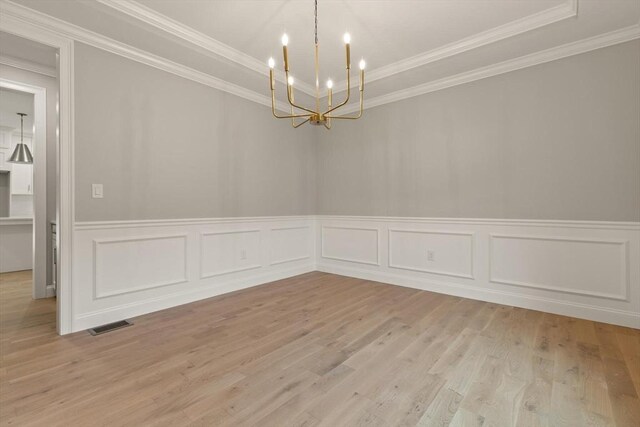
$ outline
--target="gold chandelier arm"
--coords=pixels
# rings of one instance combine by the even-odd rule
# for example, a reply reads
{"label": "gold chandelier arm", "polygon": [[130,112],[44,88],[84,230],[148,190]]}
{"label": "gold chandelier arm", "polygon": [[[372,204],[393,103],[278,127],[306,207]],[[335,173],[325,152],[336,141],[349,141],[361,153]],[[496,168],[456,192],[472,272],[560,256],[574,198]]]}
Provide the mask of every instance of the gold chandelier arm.
{"label": "gold chandelier arm", "polygon": [[346,119],[353,120],[358,119],[362,116],[363,112],[363,102],[364,98],[363,94],[364,90],[364,70],[365,69],[361,68],[360,72],[359,93],[360,91],[359,108],[359,113],[355,116],[332,116],[325,113],[324,116],[327,120],[334,119]]}
{"label": "gold chandelier arm", "polygon": [[310,116],[303,121],[297,124],[293,123],[294,119],[292,119],[292,124],[293,128],[297,128],[310,121]]}
{"label": "gold chandelier arm", "polygon": [[347,95],[344,101],[334,107],[329,109],[322,114],[322,116],[325,116],[335,110],[347,104],[350,98],[350,67],[348,67],[347,70]]}
{"label": "gold chandelier arm", "polygon": [[359,110],[358,115],[354,116],[332,116],[324,115],[325,118],[330,119],[344,119],[353,120],[358,119],[362,117],[363,111],[363,92],[361,89],[360,93]]}
{"label": "gold chandelier arm", "polygon": [[[292,86],[287,83],[287,94],[288,101],[291,106],[307,112],[311,114],[317,114],[317,112],[295,104],[293,100],[293,86]],[[288,79],[289,81],[288,71],[286,71],[286,79],[288,83]]]}
{"label": "gold chandelier arm", "polygon": [[300,117],[305,117],[310,118],[311,114],[300,114],[282,115],[282,116],[277,114],[276,112],[275,103],[275,89],[271,89],[271,95],[272,113],[275,118],[281,119],[285,119],[292,118],[292,119]]}

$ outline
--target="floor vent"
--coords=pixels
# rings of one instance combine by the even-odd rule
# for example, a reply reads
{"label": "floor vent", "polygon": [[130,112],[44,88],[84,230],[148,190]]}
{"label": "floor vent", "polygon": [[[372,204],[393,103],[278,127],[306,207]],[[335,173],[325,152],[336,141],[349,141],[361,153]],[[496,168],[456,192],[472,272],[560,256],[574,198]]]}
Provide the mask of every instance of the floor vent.
{"label": "floor vent", "polygon": [[94,336],[113,331],[122,328],[133,325],[134,324],[126,320],[116,322],[112,323],[89,329],[88,332]]}

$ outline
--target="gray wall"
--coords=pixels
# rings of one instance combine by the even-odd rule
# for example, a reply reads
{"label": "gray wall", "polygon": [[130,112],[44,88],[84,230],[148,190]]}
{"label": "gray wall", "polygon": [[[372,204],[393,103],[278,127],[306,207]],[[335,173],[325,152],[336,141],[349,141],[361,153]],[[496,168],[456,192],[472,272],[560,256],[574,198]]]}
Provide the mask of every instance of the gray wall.
{"label": "gray wall", "polygon": [[[314,214],[636,221],[640,218],[640,41],[634,41],[367,110],[360,121],[335,124],[331,133],[308,127],[292,130],[286,122],[273,119],[266,107],[79,43],[75,50],[76,104],[76,217],[78,221]],[[91,199],[91,183],[104,183],[105,199]]]}
{"label": "gray wall", "polygon": [[321,134],[318,150],[318,214],[398,216],[640,221],[640,41],[634,41],[366,110],[362,120],[346,123],[335,123],[332,131]]}
{"label": "gray wall", "polygon": [[[76,42],[75,55],[75,119],[76,221],[223,217],[315,214],[315,156],[314,129],[293,130],[287,122],[273,119],[269,108],[92,47]],[[104,199],[91,199],[91,183],[103,183]]]}

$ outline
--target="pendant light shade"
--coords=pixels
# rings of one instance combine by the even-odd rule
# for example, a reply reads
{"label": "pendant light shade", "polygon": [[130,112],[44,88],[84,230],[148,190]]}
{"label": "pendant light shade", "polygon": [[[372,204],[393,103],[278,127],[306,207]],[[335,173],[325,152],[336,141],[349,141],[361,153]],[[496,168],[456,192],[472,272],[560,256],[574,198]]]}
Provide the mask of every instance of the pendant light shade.
{"label": "pendant light shade", "polygon": [[8,160],[8,162],[12,163],[23,164],[33,164],[33,157],[27,145],[23,141],[23,122],[25,113],[16,113],[21,116],[21,136],[20,143],[17,144],[12,154]]}

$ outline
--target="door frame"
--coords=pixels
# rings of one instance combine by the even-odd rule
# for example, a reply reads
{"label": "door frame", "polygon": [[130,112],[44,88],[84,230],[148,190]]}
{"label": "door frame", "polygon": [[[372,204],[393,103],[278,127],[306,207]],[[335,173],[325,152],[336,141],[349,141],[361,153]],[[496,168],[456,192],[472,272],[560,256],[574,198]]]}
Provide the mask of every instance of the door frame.
{"label": "door frame", "polygon": [[32,295],[34,299],[52,296],[47,294],[47,265],[50,259],[47,255],[47,247],[49,236],[47,209],[47,144],[46,107],[47,99],[46,88],[17,81],[13,81],[0,77],[0,87],[31,94],[33,95],[34,129],[32,144],[34,155],[32,172],[33,178],[33,196],[32,249]]}
{"label": "door frame", "polygon": [[45,17],[26,8],[6,1],[0,1],[2,12],[0,19],[0,31],[6,32],[21,37],[58,49],[59,58],[58,67],[58,78],[59,88],[58,111],[59,122],[58,135],[59,140],[57,166],[58,171],[57,190],[57,236],[58,258],[57,296],[57,330],[60,335],[73,332],[74,309],[73,304],[73,269],[74,207],[74,163],[73,92],[74,88],[73,69],[74,41],[70,38],[47,27]]}

